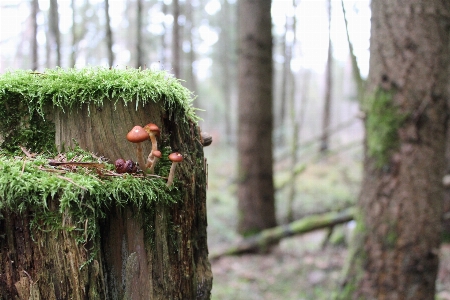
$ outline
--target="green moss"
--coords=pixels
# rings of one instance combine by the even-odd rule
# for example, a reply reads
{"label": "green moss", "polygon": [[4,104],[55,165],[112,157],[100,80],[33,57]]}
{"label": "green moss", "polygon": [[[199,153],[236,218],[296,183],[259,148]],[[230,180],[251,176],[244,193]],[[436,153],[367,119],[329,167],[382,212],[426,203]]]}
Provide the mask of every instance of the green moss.
{"label": "green moss", "polygon": [[[85,168],[78,168],[74,171],[56,169],[48,165],[49,156],[41,155],[33,159],[12,157],[8,155],[0,155],[0,211],[7,209],[19,213],[31,207],[35,215],[31,226],[43,230],[51,229],[82,232],[79,242],[84,243],[98,233],[97,220],[106,216],[109,208],[118,205],[132,204],[141,209],[150,210],[156,202],[165,204],[174,203],[180,198],[179,189],[175,188],[166,188],[166,179],[155,177],[140,178],[131,175],[117,176],[104,176],[92,170]],[[89,154],[78,148],[66,153],[67,158],[76,156],[82,161],[96,161]],[[159,161],[161,169],[167,169],[171,162],[164,158]],[[63,226],[61,220],[65,217],[70,217],[71,222]],[[104,163],[106,169],[113,169],[113,165]]]}
{"label": "green moss", "polygon": [[47,113],[53,109],[76,109],[85,104],[93,104],[97,107],[101,107],[105,101],[121,101],[125,104],[135,101],[136,109],[150,102],[159,103],[163,106],[169,117],[180,124],[199,120],[192,105],[194,98],[191,92],[182,86],[178,80],[165,71],[130,69],[125,70],[101,68],[67,69],[56,68],[47,70],[43,73],[38,73],[22,70],[6,73],[0,76],[0,131],[3,140],[0,147],[11,152],[17,151],[21,145],[39,152],[46,150],[54,151],[54,144],[49,142],[54,134],[54,128]]}
{"label": "green moss", "polygon": [[377,167],[382,167],[388,163],[391,153],[399,146],[398,129],[403,123],[405,116],[401,114],[393,102],[393,91],[387,91],[379,89],[368,98],[365,104],[365,108],[367,113],[366,125],[367,145],[367,154],[375,160]]}

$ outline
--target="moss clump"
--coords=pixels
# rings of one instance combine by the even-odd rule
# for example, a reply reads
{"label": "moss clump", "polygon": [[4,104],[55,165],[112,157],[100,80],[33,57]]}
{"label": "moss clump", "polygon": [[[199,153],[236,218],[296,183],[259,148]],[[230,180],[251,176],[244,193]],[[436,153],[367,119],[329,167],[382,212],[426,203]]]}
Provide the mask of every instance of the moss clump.
{"label": "moss clump", "polygon": [[[19,213],[30,208],[34,211],[36,219],[35,225],[44,223],[54,229],[77,230],[85,231],[85,220],[90,219],[87,235],[81,237],[91,239],[98,231],[96,219],[105,217],[109,208],[113,206],[121,206],[127,204],[133,204],[138,208],[151,209],[155,203],[167,204],[174,203],[180,198],[179,191],[176,187],[166,188],[166,179],[158,177],[137,177],[129,174],[121,176],[108,176],[102,175],[102,170],[77,167],[73,170],[67,169],[58,169],[48,165],[49,157],[44,155],[40,155],[32,159],[26,157],[20,158],[7,155],[0,155],[0,212],[6,209]],[[66,153],[68,159],[76,157],[78,161],[95,161],[94,157],[78,148]],[[61,219],[65,213],[71,216],[71,227],[61,228]],[[163,159],[159,162],[161,170],[169,169],[170,161]],[[105,172],[114,168],[112,164],[103,163]],[[50,209],[51,205],[57,209]]]}
{"label": "moss clump", "polygon": [[375,163],[377,167],[381,168],[389,162],[389,158],[393,151],[398,148],[399,144],[398,133],[398,129],[403,123],[405,116],[401,114],[393,102],[393,91],[387,91],[379,89],[368,98],[365,104],[367,113],[366,124],[367,146],[367,152],[368,156],[375,159]]}
{"label": "moss clump", "polygon": [[192,93],[181,85],[178,79],[164,71],[129,69],[86,68],[82,69],[64,69],[58,68],[47,70],[43,73],[20,70],[6,73],[0,76],[0,130],[2,141],[0,147],[11,152],[17,151],[21,145],[39,152],[47,150],[54,151],[54,144],[49,142],[54,134],[54,127],[48,114],[53,109],[76,109],[85,104],[93,104],[97,107],[101,107],[105,101],[122,101],[126,105],[134,101],[137,108],[151,102],[160,103],[170,118],[180,124],[199,120],[192,105],[194,99]]}

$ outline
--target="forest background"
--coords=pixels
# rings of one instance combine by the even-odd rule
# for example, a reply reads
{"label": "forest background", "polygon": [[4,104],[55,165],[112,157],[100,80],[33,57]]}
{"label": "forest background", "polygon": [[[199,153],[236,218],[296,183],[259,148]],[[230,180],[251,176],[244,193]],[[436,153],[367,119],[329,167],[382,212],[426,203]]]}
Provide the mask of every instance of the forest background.
{"label": "forest background", "polygon": [[[243,238],[237,232],[237,135],[238,131],[237,32],[237,0],[126,0],[116,1],[78,0],[65,1],[47,0],[6,0],[0,2],[0,73],[16,69],[30,69],[42,72],[45,68],[99,66],[163,69],[174,74],[196,95],[195,105],[202,120],[199,125],[213,136],[213,145],[204,149],[209,164],[208,205],[208,236],[210,253],[217,253]],[[273,137],[276,214],[278,224],[284,224],[309,215],[340,210],[354,205],[358,196],[362,174],[363,146],[363,125],[359,115],[358,86],[354,79],[355,57],[362,79],[368,75],[370,19],[369,1],[274,0],[272,4],[272,19],[274,82],[273,101],[274,119]],[[325,230],[285,240],[270,254],[239,257],[225,257],[212,262],[214,276],[213,299],[327,299],[339,283],[347,249],[346,233],[351,224],[332,230]],[[446,290],[442,281],[437,291],[445,298]]]}

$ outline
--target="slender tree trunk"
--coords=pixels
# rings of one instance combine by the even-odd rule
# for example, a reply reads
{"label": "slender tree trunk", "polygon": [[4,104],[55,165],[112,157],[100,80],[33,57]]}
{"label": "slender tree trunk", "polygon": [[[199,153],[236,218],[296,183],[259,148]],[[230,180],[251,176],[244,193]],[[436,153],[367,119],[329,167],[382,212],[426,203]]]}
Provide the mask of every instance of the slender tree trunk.
{"label": "slender tree trunk", "polygon": [[272,78],[273,74],[272,57],[271,12],[271,0],[254,1],[245,0],[238,3],[239,49],[239,67],[238,71],[239,97],[238,172],[238,196],[239,220],[238,231],[244,235],[254,234],[259,231],[276,225],[273,177],[273,161],[272,138],[273,121],[272,104]]}
{"label": "slender tree trunk", "polygon": [[37,70],[39,66],[38,48],[39,48],[37,37],[38,31],[37,16],[39,12],[39,4],[38,0],[33,0],[31,3],[31,10],[32,28],[31,49],[31,66],[32,70]]}
{"label": "slender tree trunk", "polygon": [[364,92],[364,85],[365,83],[363,78],[362,77],[359,66],[358,65],[357,58],[355,54],[353,44],[351,41],[348,28],[348,21],[346,15],[346,11],[345,7],[344,2],[345,1],[341,0],[341,3],[344,19],[346,31],[347,40],[351,59],[352,69],[352,74],[357,87],[357,98],[359,102],[363,102]]}
{"label": "slender tree trunk", "polygon": [[143,44],[142,35],[142,31],[143,23],[142,16],[143,12],[142,11],[142,7],[143,5],[142,0],[137,0],[136,5],[137,5],[136,10],[136,38],[135,42],[136,52],[136,68],[144,67],[143,59],[142,42]]}
{"label": "slender tree trunk", "polygon": [[331,37],[331,0],[328,0],[328,16],[329,20],[328,27],[328,55],[327,59],[325,77],[326,75],[325,86],[325,93],[323,110],[322,121],[322,135],[320,145],[320,149],[321,153],[325,153],[329,148],[329,136],[328,132],[331,122],[331,101],[333,84],[332,83],[332,75],[333,55]]}
{"label": "slender tree trunk", "polygon": [[71,0],[72,16],[72,26],[71,30],[72,34],[72,44],[71,48],[70,65],[71,67],[75,67],[77,54],[78,35],[77,33],[76,14],[76,5],[75,0]]}
{"label": "slender tree trunk", "polygon": [[[278,124],[275,124],[279,127],[282,127],[286,125],[286,112],[287,108],[291,103],[288,101],[290,85],[289,87],[291,72],[292,50],[293,46],[292,41],[288,41],[288,37],[293,31],[292,23],[295,16],[290,17],[286,14],[285,21],[285,31],[283,37],[283,53],[284,61],[282,69],[280,89],[280,102],[279,106],[280,108],[280,112],[278,118]],[[283,130],[281,138],[282,144],[285,140],[285,132]]]}
{"label": "slender tree trunk", "polygon": [[172,66],[173,72],[176,78],[180,78],[181,74],[181,54],[180,56],[181,51],[180,46],[181,48],[180,27],[178,22],[180,14],[180,9],[179,0],[172,0],[173,17],[172,38]]}
{"label": "slender tree trunk", "polygon": [[[166,25],[164,21],[162,24],[163,28],[163,33],[161,36],[161,45],[160,54],[159,56],[161,68],[164,69],[164,67],[167,61],[167,55],[168,47],[167,38],[168,30]],[[162,12],[165,17],[167,14],[167,6],[163,1],[161,4],[162,8]]]}
{"label": "slender tree trunk", "polygon": [[114,62],[113,41],[113,36],[111,27],[111,23],[109,9],[109,0],[105,0],[105,4],[104,8],[105,12],[105,17],[106,39],[107,49],[108,63],[109,67],[113,67]]}
{"label": "slender tree trunk", "polygon": [[235,66],[234,65],[233,53],[235,53],[234,47],[235,43],[232,34],[236,29],[235,25],[230,27],[230,24],[234,24],[232,20],[232,14],[230,5],[227,0],[225,0],[222,7],[220,20],[221,24],[220,38],[218,42],[220,43],[219,52],[219,59],[224,80],[221,80],[221,86],[225,109],[224,112],[224,129],[226,142],[229,144],[235,143],[235,128],[233,120],[233,117],[236,113],[233,104],[233,84],[234,86],[233,78],[235,78],[232,71]]}
{"label": "slender tree trunk", "polygon": [[196,58],[195,45],[193,37],[193,31],[195,27],[195,20],[193,2],[194,1],[190,0],[185,2],[186,12],[186,21],[185,32],[187,36],[187,40],[189,43],[190,48],[189,50],[186,69],[186,83],[188,88],[195,93],[198,92],[197,87],[197,83],[195,74],[193,66],[195,62]]}
{"label": "slender tree trunk", "polygon": [[[51,35],[53,39],[54,42],[54,52],[56,56],[56,61],[55,65],[57,66],[61,66],[61,42],[60,37],[59,22],[59,18],[58,5],[57,0],[50,0],[50,8],[49,23]],[[52,49],[53,51],[52,47],[49,49]]]}
{"label": "slender tree trunk", "polygon": [[362,190],[358,202],[359,213],[355,244],[347,273],[342,299],[434,299],[436,274],[438,266],[438,255],[440,243],[443,191],[442,182],[445,166],[445,144],[448,114],[449,42],[449,27],[450,2],[437,0],[427,1],[422,0],[406,1],[374,0],[372,4],[371,51],[367,96],[364,104],[366,112],[366,152]]}
{"label": "slender tree trunk", "polygon": [[[287,199],[288,200],[287,215],[287,221],[291,223],[294,219],[294,203],[296,195],[296,183],[295,179],[296,175],[296,168],[298,157],[298,150],[300,126],[300,121],[299,116],[301,112],[297,110],[296,99],[297,92],[296,85],[296,76],[292,71],[290,67],[290,63],[292,59],[292,55],[293,49],[297,43],[296,28],[296,17],[295,14],[292,18],[292,25],[293,38],[292,42],[290,46],[291,50],[289,52],[289,64],[288,81],[290,105],[290,115],[289,115],[292,128],[291,153],[291,165],[289,170],[292,181],[289,187]],[[293,0],[293,10],[295,11],[297,7],[296,0]]]}

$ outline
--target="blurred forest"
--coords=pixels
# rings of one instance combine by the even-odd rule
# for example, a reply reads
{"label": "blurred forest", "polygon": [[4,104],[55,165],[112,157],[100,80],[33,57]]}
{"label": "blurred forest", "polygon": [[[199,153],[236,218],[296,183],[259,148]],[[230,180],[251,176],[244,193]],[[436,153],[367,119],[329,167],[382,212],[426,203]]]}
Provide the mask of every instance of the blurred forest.
{"label": "blurred forest", "polygon": [[[204,150],[208,161],[208,239],[210,254],[215,255],[244,239],[237,231],[239,219],[237,192],[238,188],[238,118],[240,109],[238,73],[238,0],[64,0],[5,0],[0,2],[0,73],[16,69],[43,71],[47,68],[63,67],[106,66],[117,68],[163,69],[174,74],[196,97],[194,104],[202,120],[199,125],[213,137],[213,144]],[[370,0],[273,0],[271,9],[273,53],[273,115],[272,142],[265,136],[260,137],[264,148],[273,148],[273,174],[276,223],[282,225],[313,215],[340,211],[354,206],[357,201],[363,176],[363,149],[364,127],[358,99],[362,99],[363,83],[369,72]],[[324,229],[282,240],[271,252],[262,254],[219,258],[212,261],[214,280],[212,299],[329,299],[341,282],[350,233],[354,225],[354,221],[336,225],[324,226]],[[449,269],[440,269],[437,290],[442,299],[450,299]],[[450,253],[442,254],[442,261],[450,260]]]}

